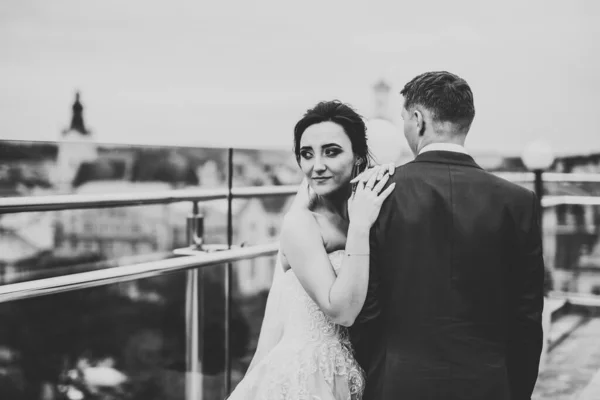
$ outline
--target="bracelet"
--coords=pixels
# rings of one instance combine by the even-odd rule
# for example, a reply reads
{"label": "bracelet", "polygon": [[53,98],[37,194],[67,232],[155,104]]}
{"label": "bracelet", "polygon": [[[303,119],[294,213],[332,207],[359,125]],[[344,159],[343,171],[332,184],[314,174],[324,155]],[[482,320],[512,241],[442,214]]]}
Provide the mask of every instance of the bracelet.
{"label": "bracelet", "polygon": [[346,256],[350,257],[353,256],[370,256],[370,253],[346,253]]}

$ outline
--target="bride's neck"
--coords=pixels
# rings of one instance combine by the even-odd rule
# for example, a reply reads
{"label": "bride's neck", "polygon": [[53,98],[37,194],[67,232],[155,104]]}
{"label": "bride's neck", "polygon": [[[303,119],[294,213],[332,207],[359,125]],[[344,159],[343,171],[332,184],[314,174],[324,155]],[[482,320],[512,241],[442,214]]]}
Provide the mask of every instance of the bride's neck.
{"label": "bride's neck", "polygon": [[332,213],[337,214],[346,220],[347,216],[347,203],[348,201],[350,188],[346,187],[334,192],[327,195],[318,197],[318,201],[321,207]]}

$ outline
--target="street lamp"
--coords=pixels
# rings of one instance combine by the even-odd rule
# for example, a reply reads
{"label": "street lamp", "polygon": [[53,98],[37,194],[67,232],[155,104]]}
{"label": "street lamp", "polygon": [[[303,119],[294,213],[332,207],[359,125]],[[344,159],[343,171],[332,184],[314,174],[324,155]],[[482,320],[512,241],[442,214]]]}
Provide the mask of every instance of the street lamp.
{"label": "street lamp", "polygon": [[554,154],[550,145],[546,141],[538,140],[529,143],[525,148],[522,154],[522,161],[528,169],[534,173],[534,189],[538,202],[538,206],[540,229],[542,224],[542,208],[543,184],[542,173],[551,166],[554,161]]}
{"label": "street lamp", "polygon": [[[542,206],[543,190],[543,181],[542,176],[544,171],[550,167],[554,161],[554,154],[550,146],[546,141],[538,140],[529,143],[525,148],[522,154],[522,160],[526,167],[534,173],[534,190],[537,199],[538,217],[540,232],[542,236],[542,253],[543,251],[543,210]],[[544,291],[546,295],[553,285],[552,274],[545,263]]]}

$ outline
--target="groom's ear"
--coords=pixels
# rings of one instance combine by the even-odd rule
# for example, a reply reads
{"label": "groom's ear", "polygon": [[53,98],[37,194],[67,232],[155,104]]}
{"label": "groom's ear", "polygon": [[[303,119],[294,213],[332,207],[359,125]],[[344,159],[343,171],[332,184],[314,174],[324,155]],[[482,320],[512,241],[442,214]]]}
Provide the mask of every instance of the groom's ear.
{"label": "groom's ear", "polygon": [[422,112],[417,109],[414,110],[414,115],[417,125],[417,129],[419,136],[423,136],[425,132],[425,123]]}

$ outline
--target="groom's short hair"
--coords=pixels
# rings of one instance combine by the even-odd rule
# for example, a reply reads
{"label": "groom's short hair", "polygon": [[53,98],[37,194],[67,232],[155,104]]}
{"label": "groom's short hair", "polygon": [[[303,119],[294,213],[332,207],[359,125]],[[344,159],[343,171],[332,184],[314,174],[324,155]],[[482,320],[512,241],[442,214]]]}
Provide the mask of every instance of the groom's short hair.
{"label": "groom's short hair", "polygon": [[405,85],[400,94],[404,96],[404,107],[407,111],[418,105],[422,106],[431,112],[433,117],[434,121],[455,123],[462,130],[468,130],[475,116],[475,110],[473,96],[471,89],[465,80],[454,74],[444,71],[436,71],[434,72],[427,72],[417,76]]}

